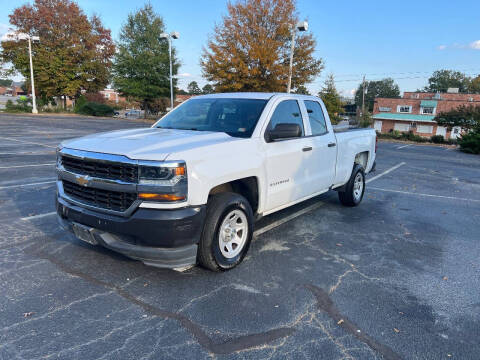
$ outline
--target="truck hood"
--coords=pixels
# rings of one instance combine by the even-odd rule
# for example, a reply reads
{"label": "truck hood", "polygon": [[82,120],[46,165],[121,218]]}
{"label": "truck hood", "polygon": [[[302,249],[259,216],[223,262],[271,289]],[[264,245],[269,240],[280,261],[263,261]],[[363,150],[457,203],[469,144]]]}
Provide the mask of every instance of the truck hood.
{"label": "truck hood", "polygon": [[162,161],[166,159],[169,154],[173,153],[230,141],[234,141],[237,139],[230,136],[225,133],[155,128],[139,128],[141,129],[121,130],[90,135],[62,142],[62,146],[73,149],[126,156],[131,159],[144,160],[153,160]]}

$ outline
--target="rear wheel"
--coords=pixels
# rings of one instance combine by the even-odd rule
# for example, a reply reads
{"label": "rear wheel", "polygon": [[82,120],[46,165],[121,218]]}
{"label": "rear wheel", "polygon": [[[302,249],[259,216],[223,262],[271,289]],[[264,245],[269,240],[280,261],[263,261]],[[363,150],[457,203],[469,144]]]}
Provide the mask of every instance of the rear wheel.
{"label": "rear wheel", "polygon": [[344,187],[343,191],[338,192],[340,202],[344,205],[353,207],[359,205],[363,198],[364,193],[365,189],[365,175],[363,167],[359,164],[355,164],[350,179]]}
{"label": "rear wheel", "polygon": [[198,260],[201,265],[213,271],[223,271],[233,268],[241,262],[247,253],[251,240],[253,232],[253,223],[254,221],[253,212],[249,203],[244,197],[235,193],[227,192],[211,196],[208,202],[206,218],[203,232],[198,251]]}

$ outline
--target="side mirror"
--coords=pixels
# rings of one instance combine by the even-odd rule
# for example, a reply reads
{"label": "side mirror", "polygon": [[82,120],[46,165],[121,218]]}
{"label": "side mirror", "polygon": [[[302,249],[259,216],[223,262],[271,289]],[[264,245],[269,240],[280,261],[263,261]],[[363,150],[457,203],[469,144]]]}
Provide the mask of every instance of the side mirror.
{"label": "side mirror", "polygon": [[280,123],[276,125],[274,129],[267,131],[266,138],[267,142],[276,141],[274,140],[293,138],[300,137],[302,133],[301,127],[297,124],[289,123]]}

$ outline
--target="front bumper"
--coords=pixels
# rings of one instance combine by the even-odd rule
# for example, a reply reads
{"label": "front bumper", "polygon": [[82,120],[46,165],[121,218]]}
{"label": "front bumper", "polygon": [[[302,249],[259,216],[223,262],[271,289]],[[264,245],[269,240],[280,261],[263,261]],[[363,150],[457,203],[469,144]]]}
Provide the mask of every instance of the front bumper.
{"label": "front bumper", "polygon": [[71,204],[61,197],[57,197],[56,203],[58,219],[61,226],[66,229],[72,231],[72,224],[77,223],[89,227],[92,235],[99,244],[114,251],[121,253],[131,258],[139,260],[148,265],[166,268],[176,268],[189,266],[196,263],[197,249],[203,227],[205,216],[205,206],[191,207],[169,210],[145,209],[139,208],[128,217],[112,215],[90,210]]}

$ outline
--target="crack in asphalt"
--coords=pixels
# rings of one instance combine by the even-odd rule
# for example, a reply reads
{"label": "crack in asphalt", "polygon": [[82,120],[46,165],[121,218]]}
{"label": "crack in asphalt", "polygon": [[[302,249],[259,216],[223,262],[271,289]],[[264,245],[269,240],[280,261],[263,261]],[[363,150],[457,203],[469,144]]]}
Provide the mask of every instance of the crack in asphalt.
{"label": "crack in asphalt", "polygon": [[147,303],[131,294],[120,287],[106,282],[70,267],[53,256],[44,252],[29,248],[23,250],[28,254],[48,261],[55,265],[62,271],[72,276],[78,277],[96,285],[104,287],[113,291],[118,295],[131,303],[140,307],[146,312],[152,315],[165,319],[171,319],[175,320],[183,327],[190,332],[197,342],[209,352],[215,354],[229,354],[235,352],[257,347],[282,338],[289,336],[297,330],[295,328],[287,327],[282,327],[264,332],[240,336],[222,343],[218,343],[211,339],[202,328],[202,327],[191,320],[185,315],[160,309],[152,305]]}
{"label": "crack in asphalt", "polygon": [[310,284],[305,286],[316,298],[318,308],[323,311],[340,327],[352,335],[375,351],[382,355],[385,360],[400,360],[403,359],[389,347],[378,342],[374,339],[366,334],[356,325],[342,314],[340,312],[326,291],[319,287]]}

